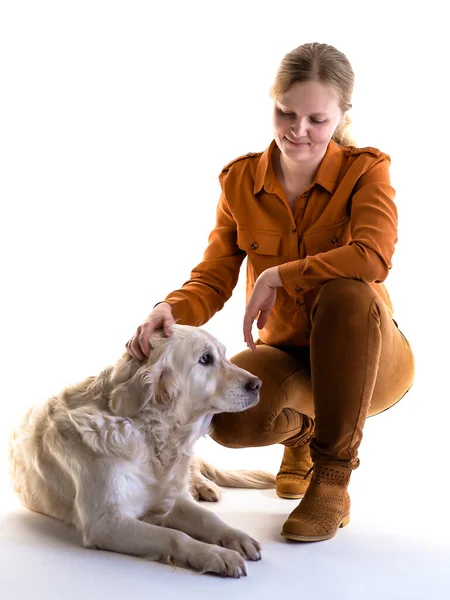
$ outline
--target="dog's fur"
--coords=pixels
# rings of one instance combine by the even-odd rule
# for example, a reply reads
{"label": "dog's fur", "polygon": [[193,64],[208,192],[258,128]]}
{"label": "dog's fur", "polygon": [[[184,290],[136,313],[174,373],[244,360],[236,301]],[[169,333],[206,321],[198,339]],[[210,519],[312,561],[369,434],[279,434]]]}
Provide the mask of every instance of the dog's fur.
{"label": "dog's fur", "polygon": [[198,438],[208,432],[214,413],[242,411],[258,402],[260,380],[226,360],[223,346],[213,336],[198,328],[174,325],[172,337],[165,338],[160,331],[154,334],[149,359],[143,364],[126,354],[114,365],[107,368],[98,376],[66,389],[43,404],[30,409],[12,439],[11,454],[14,485],[23,503],[32,510],[52,517],[74,526],[81,532],[84,546],[131,554],[225,576],[238,577],[246,572],[245,559],[260,560],[260,544],[245,533],[228,526],[212,512],[194,501],[189,492],[189,481],[194,496],[211,500],[217,500],[218,489],[214,482],[242,487],[274,487],[274,477],[263,473],[226,473],[215,470],[199,459],[192,462],[193,446]]}
{"label": "dog's fur", "polygon": [[219,486],[228,487],[246,488],[269,489],[275,488],[276,482],[275,476],[264,471],[254,470],[244,470],[226,471],[217,468],[196,456],[191,460],[190,469],[189,488],[192,496],[197,500],[203,500],[213,502],[217,502],[220,498],[221,494],[221,490]]}

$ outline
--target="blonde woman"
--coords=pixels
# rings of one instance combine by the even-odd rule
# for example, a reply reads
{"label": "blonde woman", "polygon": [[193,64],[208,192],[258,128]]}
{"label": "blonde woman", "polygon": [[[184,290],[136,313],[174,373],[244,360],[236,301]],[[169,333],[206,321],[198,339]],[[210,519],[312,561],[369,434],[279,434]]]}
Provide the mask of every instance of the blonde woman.
{"label": "blonde woman", "polygon": [[[397,237],[397,211],[389,175],[390,157],[374,147],[356,148],[349,137],[347,112],[351,107],[354,73],[346,56],[330,45],[309,42],[288,53],[282,60],[272,88],[274,140],[264,152],[247,154],[230,162],[220,173],[221,195],[217,210],[217,220],[201,263],[193,269],[190,280],[159,303],[126,346],[129,353],[142,360],[149,352],[149,338],[154,329],[162,327],[169,336],[173,322],[197,326],[204,324],[230,299],[243,260],[247,256],[247,305],[243,322],[244,339],[249,348],[230,360],[263,380],[259,404],[243,413],[216,415],[211,436],[219,443],[231,448],[253,447],[281,443],[286,447],[275,487],[280,497],[302,499],[283,525],[282,536],[299,541],[327,540],[350,521],[349,479],[352,471],[359,466],[358,451],[366,418],[386,410],[400,400],[413,385],[414,359],[410,345],[394,320],[392,305],[384,283],[389,273]],[[250,330],[256,319],[260,337],[255,344]]]}

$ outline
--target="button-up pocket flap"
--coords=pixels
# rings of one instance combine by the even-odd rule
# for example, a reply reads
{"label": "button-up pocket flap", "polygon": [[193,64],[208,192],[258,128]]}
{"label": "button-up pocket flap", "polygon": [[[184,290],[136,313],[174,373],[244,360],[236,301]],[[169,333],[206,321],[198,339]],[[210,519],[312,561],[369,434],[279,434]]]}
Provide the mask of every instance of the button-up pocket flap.
{"label": "button-up pocket flap", "polygon": [[319,228],[307,231],[303,234],[303,239],[307,254],[312,255],[346,245],[351,241],[350,228],[350,217],[347,217],[333,224],[329,224]]}
{"label": "button-up pocket flap", "polygon": [[250,254],[252,253],[261,255],[276,256],[280,255],[281,233],[263,231],[254,229],[239,227],[238,230],[238,244],[241,249]]}

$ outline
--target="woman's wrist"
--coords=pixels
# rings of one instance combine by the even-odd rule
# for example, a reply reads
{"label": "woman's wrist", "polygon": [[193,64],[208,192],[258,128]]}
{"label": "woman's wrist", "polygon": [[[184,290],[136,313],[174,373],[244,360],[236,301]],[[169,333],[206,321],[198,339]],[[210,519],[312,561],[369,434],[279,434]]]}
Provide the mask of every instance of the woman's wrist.
{"label": "woman's wrist", "polygon": [[280,276],[279,272],[279,268],[278,266],[267,269],[265,272],[266,276],[266,282],[269,287],[275,288],[279,287],[283,287],[283,283]]}
{"label": "woman's wrist", "polygon": [[171,305],[165,301],[161,301],[157,303],[153,306],[153,310],[154,309],[158,306],[164,304],[167,306],[171,307]]}

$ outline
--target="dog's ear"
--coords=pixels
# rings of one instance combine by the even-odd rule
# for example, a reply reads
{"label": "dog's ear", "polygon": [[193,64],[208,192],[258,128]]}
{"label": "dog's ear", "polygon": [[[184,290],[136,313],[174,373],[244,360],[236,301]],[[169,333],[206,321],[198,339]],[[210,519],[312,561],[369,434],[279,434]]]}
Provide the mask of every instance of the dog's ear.
{"label": "dog's ear", "polygon": [[179,377],[177,377],[174,370],[162,361],[160,361],[154,365],[145,377],[146,381],[150,383],[151,387],[150,395],[152,403],[153,402],[160,405],[170,406],[177,398],[181,391],[181,383]]}
{"label": "dog's ear", "polygon": [[181,390],[181,383],[172,368],[168,366],[164,360],[160,360],[151,367],[143,365],[134,359],[130,361],[124,356],[113,371],[111,378],[115,386],[111,393],[110,400],[110,410],[118,416],[133,417],[150,402],[165,406],[171,405],[177,398]]}
{"label": "dog's ear", "polygon": [[110,376],[110,381],[114,387],[115,386],[118,385],[131,379],[136,373],[143,364],[129,354],[125,352],[122,357],[117,361],[112,370]]}
{"label": "dog's ear", "polygon": [[129,379],[122,382],[115,386],[111,393],[110,400],[110,408],[113,413],[118,416],[133,417],[147,404],[150,398],[150,385],[146,379],[146,372],[145,367],[140,366]]}

